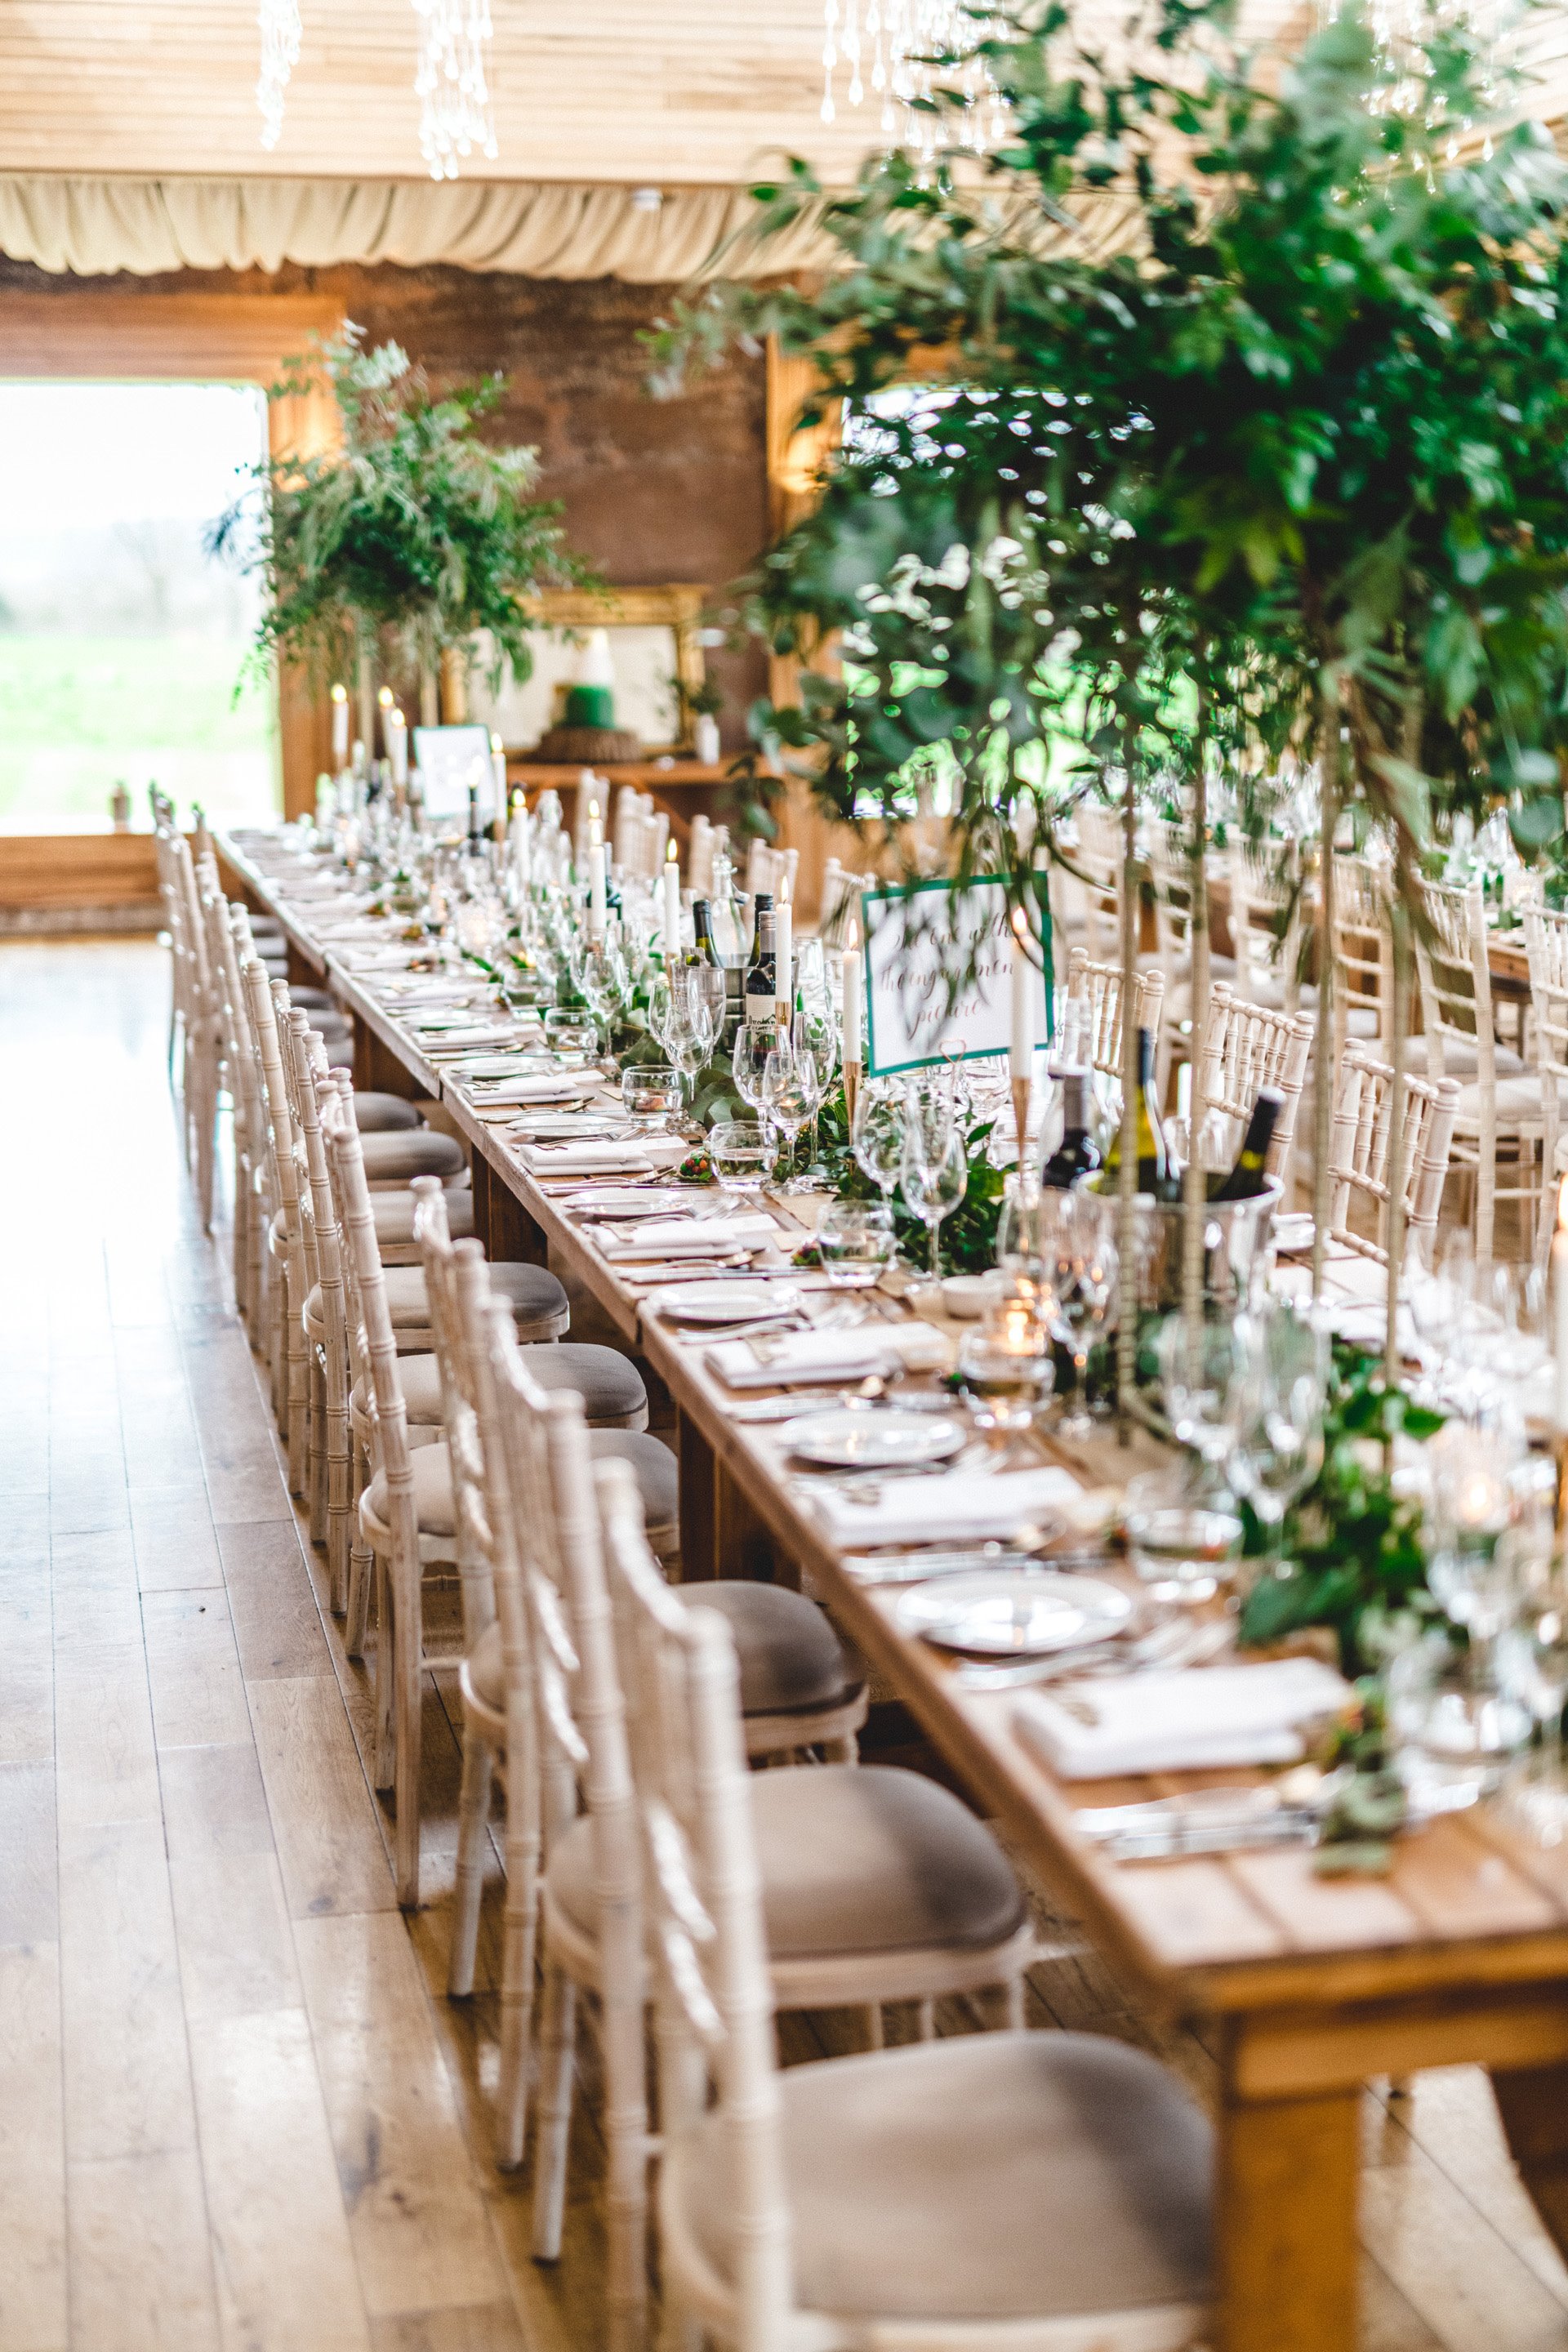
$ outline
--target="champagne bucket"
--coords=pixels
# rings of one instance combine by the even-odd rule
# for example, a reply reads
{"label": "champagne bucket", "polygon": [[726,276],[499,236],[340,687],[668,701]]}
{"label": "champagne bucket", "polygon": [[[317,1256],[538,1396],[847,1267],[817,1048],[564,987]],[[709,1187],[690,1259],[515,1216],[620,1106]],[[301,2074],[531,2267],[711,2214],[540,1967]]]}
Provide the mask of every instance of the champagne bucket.
{"label": "champagne bucket", "polygon": [[[1221,1308],[1239,1309],[1248,1304],[1266,1259],[1274,1213],[1285,1189],[1278,1178],[1268,1178],[1260,1192],[1237,1201],[1207,1202],[1204,1209],[1203,1274],[1205,1302]],[[1140,1310],[1171,1311],[1182,1306],[1185,1202],[1162,1203],[1145,1194],[1135,1198],[1135,1260]],[[1109,1235],[1119,1234],[1121,1204],[1114,1195],[1096,1193]]]}

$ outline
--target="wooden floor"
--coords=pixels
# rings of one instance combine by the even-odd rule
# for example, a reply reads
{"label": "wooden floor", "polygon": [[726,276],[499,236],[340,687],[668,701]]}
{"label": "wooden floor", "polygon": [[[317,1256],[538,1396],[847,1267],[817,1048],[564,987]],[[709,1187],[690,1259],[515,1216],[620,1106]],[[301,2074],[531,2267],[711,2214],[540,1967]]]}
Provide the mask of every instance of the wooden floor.
{"label": "wooden floor", "polygon": [[[591,2095],[580,2112],[565,2262],[551,2273],[528,2260],[527,2187],[490,2164],[485,2096],[495,2069],[493,1976],[462,2006],[442,1995],[458,1771],[446,1693],[427,1693],[426,1909],[405,1921],[394,1905],[384,1816],[364,1778],[367,1685],[348,1664],[287,1496],[251,1356],[230,1308],[222,1254],[192,1225],[163,1066],[167,972],[151,943],[0,946],[0,1062],[7,1107],[0,1435],[0,2352],[516,2352],[596,2347],[600,2265],[592,2198],[601,2158]],[[1423,2077],[1409,2102],[1366,2099],[1366,2347],[1391,2352],[1568,2352],[1568,2278],[1507,2166],[1485,2077],[1462,2070]],[[1153,2035],[1090,1954],[1062,1957],[1035,1972],[1037,2021],[1098,2028],[1159,2046],[1202,2090],[1207,2060],[1196,2042]],[[791,2025],[791,2056],[837,2045],[845,2020]],[[480,1969],[494,1959],[494,1885]]]}

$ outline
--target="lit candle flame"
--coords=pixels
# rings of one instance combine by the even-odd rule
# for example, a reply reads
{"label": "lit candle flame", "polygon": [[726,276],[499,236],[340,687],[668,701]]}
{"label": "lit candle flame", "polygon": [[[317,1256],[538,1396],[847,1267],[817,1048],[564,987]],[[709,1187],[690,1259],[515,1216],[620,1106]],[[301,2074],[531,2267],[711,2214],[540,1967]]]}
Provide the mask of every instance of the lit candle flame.
{"label": "lit candle flame", "polygon": [[384,685],[378,690],[377,700],[380,707],[384,712],[392,708],[395,698],[391,688]]}
{"label": "lit candle flame", "polygon": [[502,737],[499,730],[492,730],[490,735],[490,744],[492,752],[497,753],[500,752],[505,749]]}
{"label": "lit candle flame", "polygon": [[331,688],[331,698],[334,704],[345,704],[348,698],[346,687],[341,683],[334,683]]}

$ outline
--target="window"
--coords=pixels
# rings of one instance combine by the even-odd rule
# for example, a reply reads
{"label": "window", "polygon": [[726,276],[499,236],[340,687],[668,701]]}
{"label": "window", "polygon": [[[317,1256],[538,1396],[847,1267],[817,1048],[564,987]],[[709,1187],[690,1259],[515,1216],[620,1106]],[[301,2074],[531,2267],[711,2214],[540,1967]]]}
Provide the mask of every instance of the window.
{"label": "window", "polygon": [[106,824],[115,783],[129,787],[134,825],[147,825],[147,785],[155,780],[185,811],[194,800],[223,821],[265,818],[280,805],[277,690],[244,669],[257,614],[258,586],[205,553],[205,529],[234,499],[267,445],[266,395],[246,384],[0,382],[0,830],[35,832],[79,831]]}

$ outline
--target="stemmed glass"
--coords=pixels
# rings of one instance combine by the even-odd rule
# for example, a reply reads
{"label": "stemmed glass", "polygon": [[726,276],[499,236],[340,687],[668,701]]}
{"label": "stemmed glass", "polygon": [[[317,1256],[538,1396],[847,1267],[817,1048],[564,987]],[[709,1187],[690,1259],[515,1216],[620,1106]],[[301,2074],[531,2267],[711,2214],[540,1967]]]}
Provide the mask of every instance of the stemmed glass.
{"label": "stemmed glass", "polygon": [[1568,1832],[1568,1782],[1564,1776],[1563,1717],[1568,1703],[1568,1570],[1552,1555],[1549,1533],[1544,1542],[1532,1542],[1523,1529],[1503,1541],[1515,1554],[1522,1589],[1514,1622],[1500,1635],[1496,1650],[1500,1686],[1526,1707],[1537,1728],[1536,1739],[1509,1792],[1509,1801],[1542,1846],[1555,1846]]}
{"label": "stemmed glass", "polygon": [[910,1086],[906,1096],[900,1182],[905,1205],[928,1229],[930,1239],[929,1274],[933,1283],[939,1279],[939,1234],[941,1223],[958,1207],[967,1192],[968,1169],[964,1130],[947,1089]]}
{"label": "stemmed glass", "polygon": [[1117,1280],[1120,1259],[1100,1201],[1085,1192],[1048,1191],[1040,1193],[1041,1260],[1044,1276],[1052,1299],[1052,1331],[1070,1353],[1075,1371],[1075,1403],[1058,1425],[1059,1435],[1079,1439],[1091,1433],[1095,1423],[1087,1398],[1087,1366],[1095,1331],[1102,1322]]}
{"label": "stemmed glass", "polygon": [[789,1190],[808,1192],[819,1189],[820,1180],[816,1172],[818,1113],[828,1088],[836,1058],[836,1042],[832,1033],[813,1024],[809,1015],[797,1013],[790,1033],[790,1045],[799,1081],[807,1101],[807,1115],[811,1131],[811,1165],[805,1176],[792,1181]]}
{"label": "stemmed glass", "polygon": [[1159,1327],[1155,1345],[1167,1417],[1178,1443],[1193,1450],[1210,1476],[1221,1471],[1234,1442],[1234,1391],[1248,1368],[1246,1335],[1235,1323],[1201,1320],[1194,1325],[1184,1315],[1173,1314]]}
{"label": "stemmed glass", "polygon": [[852,1153],[862,1173],[877,1187],[888,1206],[901,1173],[904,1139],[904,1111],[902,1091],[886,1081],[868,1081],[862,1085],[858,1097],[851,1138]]}
{"label": "stemmed glass", "polygon": [[[809,1063],[810,1056],[798,1056],[780,1032],[778,1043],[766,1057],[760,1089],[760,1105],[768,1121],[783,1134],[788,1151],[793,1154],[795,1140],[811,1113],[812,1091],[803,1074],[803,1062]],[[812,1189],[805,1180],[792,1176],[782,1188],[787,1193]]]}
{"label": "stemmed glass", "polygon": [[1327,1334],[1318,1322],[1278,1307],[1247,1320],[1243,1332],[1246,1362],[1232,1392],[1233,1443],[1228,1454],[1228,1475],[1234,1490],[1247,1500],[1264,1529],[1268,1549],[1266,1566],[1278,1568],[1281,1528],[1289,1510],[1315,1479],[1323,1463],[1328,1357]]}
{"label": "stemmed glass", "polygon": [[763,1099],[763,1084],[769,1055],[775,1050],[778,1033],[771,1024],[742,1021],[737,1031],[731,1055],[731,1070],[736,1088],[742,1100],[767,1123],[767,1115]]}

